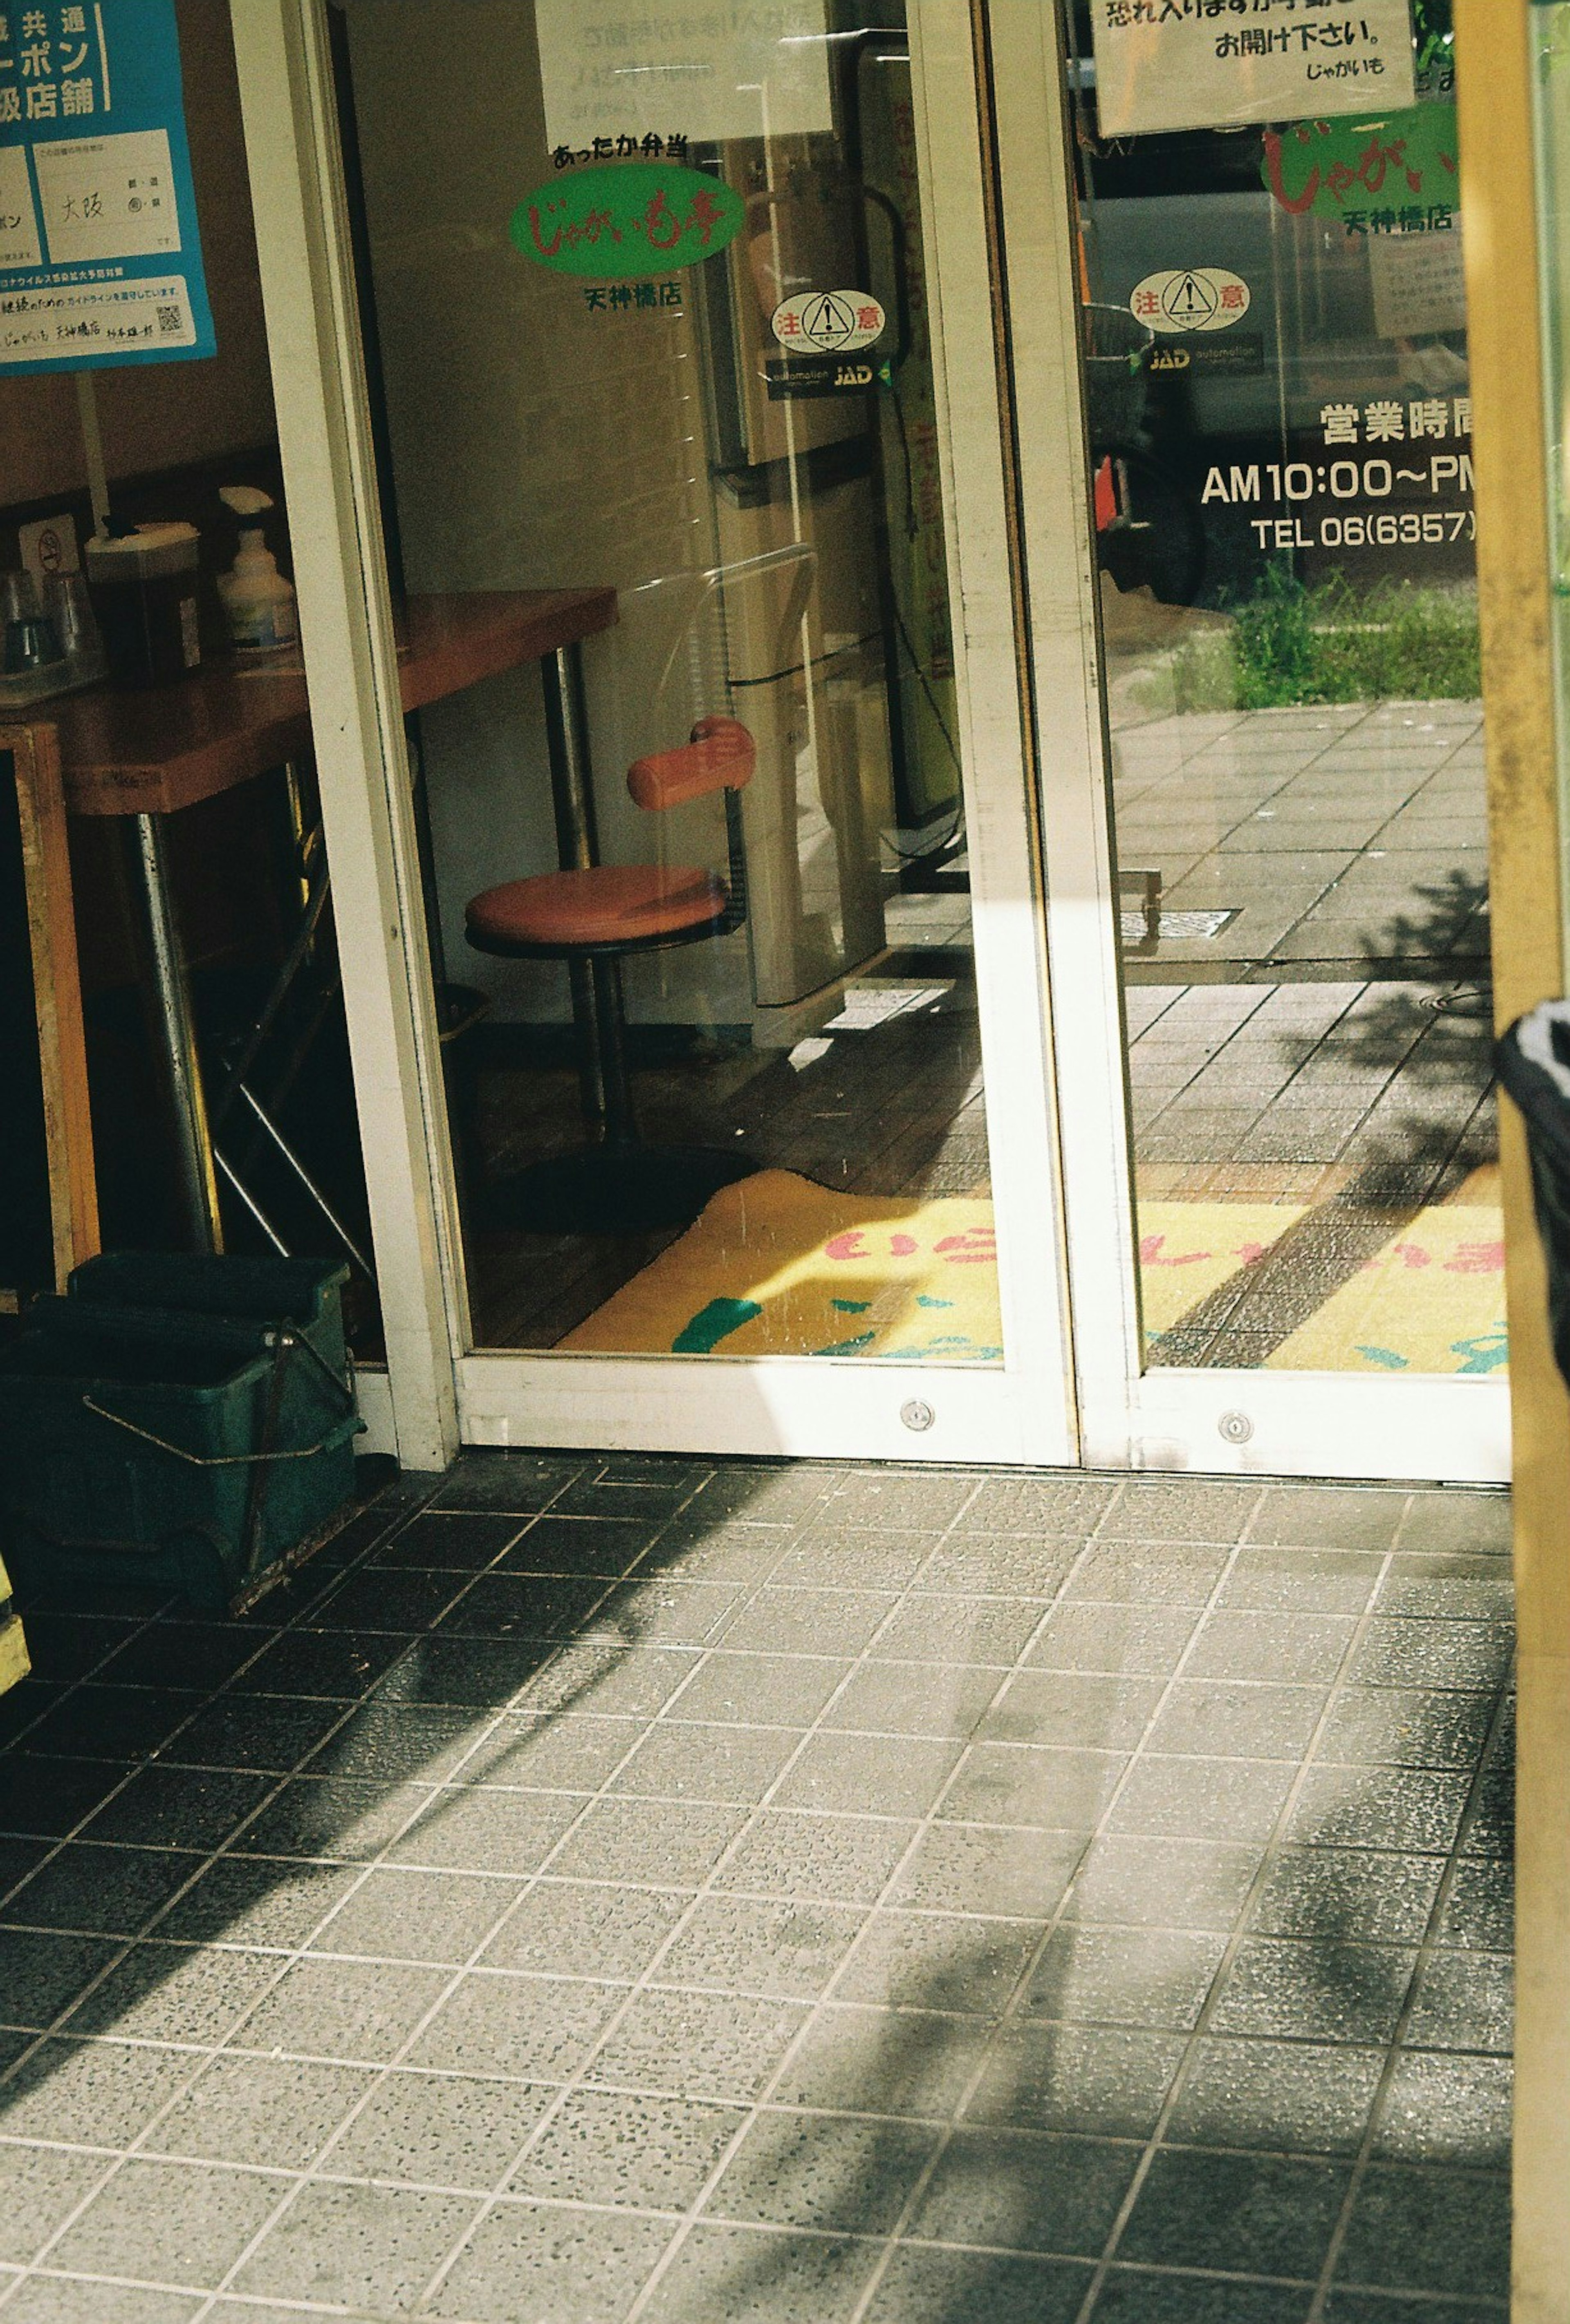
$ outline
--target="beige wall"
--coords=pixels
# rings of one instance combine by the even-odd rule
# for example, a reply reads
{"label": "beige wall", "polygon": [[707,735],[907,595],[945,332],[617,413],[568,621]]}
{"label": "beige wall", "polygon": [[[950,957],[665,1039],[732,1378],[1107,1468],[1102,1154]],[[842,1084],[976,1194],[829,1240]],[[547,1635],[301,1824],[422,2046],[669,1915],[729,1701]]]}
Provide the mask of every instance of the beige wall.
{"label": "beige wall", "polygon": [[[208,290],[215,318],[218,354],[212,359],[171,365],[134,365],[97,371],[94,377],[108,473],[114,478],[181,466],[269,441],[273,434],[272,404],[226,0],[178,0],[189,133]],[[74,377],[64,374],[0,381],[0,504],[13,505],[82,489],[86,482]]]}

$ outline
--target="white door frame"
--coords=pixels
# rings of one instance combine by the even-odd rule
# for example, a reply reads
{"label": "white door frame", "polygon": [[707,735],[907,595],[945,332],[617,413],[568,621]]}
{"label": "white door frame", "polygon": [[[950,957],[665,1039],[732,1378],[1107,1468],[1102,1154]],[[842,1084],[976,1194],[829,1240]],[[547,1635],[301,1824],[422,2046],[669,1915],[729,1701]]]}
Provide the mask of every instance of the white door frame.
{"label": "white door frame", "polygon": [[1100,615],[1080,369],[1061,1],[993,0],[988,11],[1001,180],[1008,189],[1004,238],[1024,556],[1038,719],[1050,969],[1069,1276],[1084,1461],[1092,1466],[1493,1482],[1509,1477],[1510,1410],[1505,1380],[1166,1368],[1141,1372],[1135,1222],[1110,820],[1111,764],[1101,687]]}
{"label": "white door frame", "polygon": [[472,1352],[423,916],[332,97],[323,0],[231,0],[275,397],[293,532],[303,638],[345,973],[346,1001],[388,1346],[388,1391],[397,1448],[407,1465],[437,1466],[464,1442],[1065,1465],[1078,1459],[1042,937],[1012,527],[989,241],[991,213],[968,0],[918,0],[912,49],[965,797],[1005,1352],[1002,1366],[945,1368],[819,1359],[654,1358]]}

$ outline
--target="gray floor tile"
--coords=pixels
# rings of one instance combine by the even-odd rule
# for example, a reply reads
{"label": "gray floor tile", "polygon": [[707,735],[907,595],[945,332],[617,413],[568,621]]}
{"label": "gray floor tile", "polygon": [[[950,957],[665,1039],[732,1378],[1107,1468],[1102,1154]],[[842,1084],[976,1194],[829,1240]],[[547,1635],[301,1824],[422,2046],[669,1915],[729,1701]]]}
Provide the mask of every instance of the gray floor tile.
{"label": "gray floor tile", "polygon": [[1113,1606],[1082,1603],[1062,1606],[1052,1612],[1024,1658],[1030,1668],[1167,1676],[1176,1668],[1193,1633],[1196,1616],[1190,1608]]}
{"label": "gray floor tile", "polygon": [[993,1477],[982,1480],[965,1510],[964,1534],[1021,1534],[1036,1539],[1088,1537],[1113,1502],[1119,1487],[1111,1482],[1070,1475],[1058,1478]]}
{"label": "gray floor tile", "polygon": [[1509,2292],[1509,2181],[1505,2176],[1471,2176],[1443,2169],[1378,2165],[1370,2169],[1360,2184],[1336,2272],[1336,2283],[1432,2292],[1460,2298],[1475,2295],[1503,2300]]}
{"label": "gray floor tile", "polygon": [[677,2251],[644,2312],[652,2324],[836,2324],[851,2314],[876,2263],[876,2244],[716,2223],[697,2226]]}
{"label": "gray floor tile", "polygon": [[1079,1834],[1029,1831],[1005,1827],[937,1823],[926,1829],[888,1896],[890,1904],[910,1908],[1043,1919],[1058,1909],[1085,1847]]}
{"label": "gray floor tile", "polygon": [[416,1871],[389,1866],[374,1868],[312,1940],[312,1951],[392,1961],[411,1961],[460,1966],[475,1953],[517,1898],[518,1883],[503,1878],[449,1871]]}
{"label": "gray floor tile", "polygon": [[694,2097],[747,2103],[759,2098],[808,2015],[806,2006],[793,2001],[743,1997],[709,1993],[647,1989],[636,1995],[593,2060],[588,2077],[598,2086],[683,2091]]}
{"label": "gray floor tile", "polygon": [[1251,1610],[1231,1606],[1210,1612],[1201,1628],[1184,1669],[1186,1680],[1231,1679],[1312,1683],[1334,1681],[1350,1645],[1355,1625],[1350,1618],[1298,1612]]}
{"label": "gray floor tile", "polygon": [[1381,1616],[1511,1623],[1514,1618],[1514,1591],[1511,1574],[1498,1554],[1398,1554],[1376,1600],[1376,1609]]}
{"label": "gray floor tile", "polygon": [[746,1818],[741,1808],[623,1797],[605,1797],[590,1806],[550,1863],[553,1876],[602,1877],[612,1869],[628,1881],[660,1886],[697,1886],[705,1879]]}
{"label": "gray floor tile", "polygon": [[1241,1945],[1224,1981],[1213,2023],[1217,2031],[1367,2044],[1391,2039],[1408,1989],[1416,1958],[1412,1950],[1332,1941],[1250,1938]]}
{"label": "gray floor tile", "polygon": [[773,2091],[771,2103],[812,2108],[937,2120],[954,2116],[980,2064],[987,2035],[984,2021],[968,2015],[834,2002],[812,2015]]}
{"label": "gray floor tile", "polygon": [[825,1655],[855,1653],[864,1648],[897,1602],[894,1593],[845,1590],[777,1589],[764,1586],[744,1605],[725,1628],[725,1642],[729,1650],[762,1653],[797,1652]]}
{"label": "gray floor tile", "polygon": [[1383,2069],[1385,2052],[1376,2047],[1335,2047],[1298,2041],[1206,2037],[1196,2044],[1165,2135],[1172,2144],[1356,2154],[1363,2136]]}
{"label": "gray floor tile", "polygon": [[902,1591],[913,1582],[941,1537],[932,1530],[849,1533],[835,1525],[815,1525],[794,1536],[771,1564],[768,1577],[771,1583],[844,1590]]}
{"label": "gray floor tile", "polygon": [[1125,1754],[1108,1751],[981,1742],[971,1747],[942,1801],[939,1813],[942,1819],[1089,1833],[1099,1821],[1128,1763]]}
{"label": "gray floor tile", "polygon": [[216,2285],[272,2213],[292,2182],[275,2175],[225,2169],[208,2163],[131,2161],[125,2163],[51,2251],[51,2264],[68,2270],[154,2280],[199,2289]]}
{"label": "gray floor tile", "polygon": [[1033,2133],[962,2128],[952,2134],[924,2190],[907,2231],[913,2239],[981,2245],[1017,2251],[1093,2257],[1100,2254],[1140,2159],[1139,2144]]}
{"label": "gray floor tile", "polygon": [[42,2146],[0,2143],[0,2262],[24,2264],[35,2257],[109,2167],[111,2157],[58,2145]]}
{"label": "gray floor tile", "polygon": [[199,1854],[152,1849],[68,1845],[52,1856],[18,1892],[5,1915],[8,1920],[45,1929],[89,1932],[97,1935],[131,1937],[147,1927],[179,1890],[199,1871],[204,1859]]}
{"label": "gray floor tile", "polygon": [[389,2062],[445,1988],[450,1973],[443,1969],[378,1962],[309,1959],[291,1964],[229,2038],[236,2048],[371,2064]]}
{"label": "gray floor tile", "polygon": [[608,2022],[627,1996],[623,1986],[481,1971],[467,1974],[443,2004],[409,2052],[408,2063],[446,2071],[503,2075],[525,2080],[562,2080],[582,2068]]}
{"label": "gray floor tile", "polygon": [[1288,1762],[1200,1757],[1162,1757],[1141,1753],[1108,1818],[1108,1831],[1263,1842],[1274,1829],[1297,1771]]}
{"label": "gray floor tile", "polygon": [[1003,1671],[1012,1666],[1039,1624],[1046,1609],[1042,1600],[999,1595],[984,1597],[942,1593],[930,1590],[924,1579],[921,1591],[907,1597],[881,1629],[870,1650],[879,1661],[906,1662],[951,1667],[971,1665]]}
{"label": "gray floor tile", "polygon": [[1454,1488],[1443,1490],[1415,1492],[1412,1497],[1396,1544],[1400,1550],[1433,1553],[1476,1551],[1508,1556],[1511,1545],[1510,1501],[1508,1492],[1495,1489],[1475,1490]]}
{"label": "gray floor tile", "polygon": [[1107,2278],[1093,2312],[1100,2324],[1304,2324],[1313,2296],[1312,2285],[1255,2284],[1215,2275],[1162,2273],[1119,2266]]}
{"label": "gray floor tile", "polygon": [[1063,1602],[1088,1601],[1202,1607],[1208,1601],[1227,1564],[1227,1553],[1222,1548],[1177,1543],[1153,1547],[1140,1529],[1140,1512],[1131,1505],[1121,1503],[1109,1525],[1127,1508],[1123,1521],[1133,1538],[1100,1537],[1064,1587]]}
{"label": "gray floor tile", "polygon": [[225,1857],[217,1859],[161,1919],[155,1932],[160,1938],[177,1941],[292,1948],[303,1943],[338,1903],[358,1875],[348,1868],[303,1864],[275,1858]]}
{"label": "gray floor tile", "polygon": [[1513,1964],[1509,1955],[1481,1952],[1436,1951],[1424,1965],[1407,2037],[1415,2047],[1510,2053],[1513,2032]]}
{"label": "gray floor tile", "polygon": [[148,1941],[135,1945],[69,2016],[68,2030],[73,2034],[108,2034],[129,2039],[205,2044],[219,2044],[276,1978],[282,1961],[278,1954],[257,1951],[189,1949]]}
{"label": "gray floor tile", "polygon": [[1143,1543],[1230,1545],[1238,1539],[1260,1498],[1259,1489],[1251,1484],[1205,1480],[1150,1478],[1126,1481],[1099,1531],[1100,1538]]}
{"label": "gray floor tile", "polygon": [[982,1740],[1049,1746],[1063,1745],[1113,1751],[1131,1750],[1144,1734],[1162,1688],[1159,1678],[1069,1671],[1030,1670],[1015,1674],[980,1728]]}
{"label": "gray floor tile", "polygon": [[958,2324],[959,2319],[985,2318],[989,2324],[1074,2324],[1091,2277],[1088,2264],[906,2245],[896,2249],[866,2312],[866,2324]]}
{"label": "gray floor tile", "polygon": [[600,1638],[578,1640],[559,1651],[518,1696],[514,1709],[543,1715],[579,1710],[604,1716],[653,1717],[698,1666],[700,1648],[630,1645]]}
{"label": "gray floor tile", "polygon": [[200,2061],[189,2052],[106,2041],[82,2042],[56,2039],[44,2042],[0,2087],[0,2131],[5,2137],[117,2147],[128,2146],[196,2070]]}
{"label": "gray floor tile", "polygon": [[1035,1923],[982,1920],[960,1915],[883,1910],[872,1915],[833,1988],[836,1999],[932,2011],[993,2015],[1004,2008],[1035,1948],[1040,1931]]}
{"label": "gray floor tile", "polygon": [[454,1774],[455,1787],[591,1792],[609,1779],[645,1730],[643,1720],[584,1713],[549,1718],[508,1715],[497,1721],[489,1736]]}
{"label": "gray floor tile", "polygon": [[1334,2162],[1177,2150],[1156,2153],[1118,2246],[1119,2257],[1126,2261],[1232,2270],[1239,2273],[1313,2278],[1325,2256],[1347,2182],[1347,2167]]}
{"label": "gray floor tile", "polygon": [[820,1514],[827,1524],[881,1531],[946,1527],[969,1508],[977,1491],[977,1480],[963,1475],[947,1476],[931,1470],[901,1471],[891,1467],[840,1472],[834,1480]]}
{"label": "gray floor tile", "polygon": [[1287,1836],[1302,1844],[1445,1853],[1454,1843],[1466,1799],[1469,1780],[1464,1774],[1429,1769],[1317,1766],[1309,1768],[1294,1805]]}
{"label": "gray floor tile", "polygon": [[475,2214],[468,2197],[405,2188],[307,2183],[235,2279],[236,2291],[268,2293],[394,2314],[415,2308],[425,2285]]}
{"label": "gray floor tile", "polygon": [[852,1666],[846,1659],[734,1653],[724,1647],[713,1653],[696,1672],[670,1711],[671,1719],[806,1728],[811,1725]]}
{"label": "gray floor tile", "polygon": [[254,2057],[219,2056],[191,2076],[199,2061],[185,2056],[183,2078],[191,2087],[149,2135],[145,2148],[152,2153],[255,2165],[282,2171],[303,2171],[373,2081],[368,2070]]}
{"label": "gray floor tile", "polygon": [[1250,1540],[1262,1544],[1364,1551],[1385,1551],[1393,1545],[1408,1504],[1403,1490],[1316,1485],[1274,1487],[1266,1491],[1249,1527]]}
{"label": "gray floor tile", "polygon": [[1508,2171],[1510,2159],[1512,2072],[1508,2058],[1418,2051],[1399,2057],[1381,2112],[1373,2152],[1386,2159],[1452,2164],[1473,2170]]}
{"label": "gray floor tile", "polygon": [[245,1829],[236,1845],[237,1854],[363,1861],[378,1854],[432,1794],[431,1786],[421,1784],[383,1785],[369,1780],[346,1780],[299,1777],[284,1784]]}
{"label": "gray floor tile", "polygon": [[1225,1940],[1218,1934],[1148,1930],[1065,1927],[1053,1933],[1021,2004],[1024,2015],[1081,2024],[1103,2024],[1178,2031],[1193,2028],[1223,1957]]}
{"label": "gray floor tile", "polygon": [[1250,1921],[1256,1934],[1359,1939],[1377,1942],[1416,1943],[1424,1937],[1444,1872],[1443,1859],[1431,1857],[1409,1857],[1337,1848],[1286,1848],[1273,1859]]}
{"label": "gray floor tile", "polygon": [[1315,1754],[1319,1760],[1406,1766],[1470,1768],[1478,1761],[1492,1715],[1493,1699],[1489,1693],[1422,1688],[1348,1685],[1337,1692]]}
{"label": "gray floor tile", "polygon": [[[33,2277],[7,2304],[4,2312],[20,2324],[189,2324],[204,2304],[198,2296],[162,2291],[149,2292],[126,2284],[109,2284],[94,2278],[50,2275]],[[274,2324],[274,2317],[251,2310],[256,2324]],[[232,2324],[232,2311],[218,2311]]]}
{"label": "gray floor tile", "polygon": [[1004,1679],[1003,1670],[878,1660],[860,1665],[825,1715],[823,1724],[829,1731],[868,1732],[965,1739],[973,1733]]}
{"label": "gray floor tile", "polygon": [[1019,2024],[1003,2027],[990,2043],[981,2080],[965,2107],[966,2121],[1019,2128],[1089,2133],[1122,2139],[1150,2137],[1184,2053],[1184,2043],[1177,2036],[1121,2028],[1079,2027],[1060,2024]]}
{"label": "gray floor tile", "polygon": [[863,1925],[865,1916],[860,1910],[827,1904],[716,1895],[700,1899],[685,1925],[650,1973],[657,1984],[809,2001],[820,1997]]}
{"label": "gray floor tile", "polygon": [[498,2189],[534,2128],[560,2091],[553,2086],[399,2070],[378,2076],[353,2124],[332,2149],[328,2165],[334,2176],[414,2182],[481,2193]]}
{"label": "gray floor tile", "polygon": [[1508,1952],[1512,1949],[1514,1934],[1513,1877],[1511,1868],[1501,1861],[1464,1860],[1458,1864],[1440,1923],[1437,1941],[1442,1946]]}
{"label": "gray floor tile", "polygon": [[655,1725],[609,1781],[614,1793],[721,1803],[750,1804],[762,1800],[802,1738],[793,1728],[667,1722]]}
{"label": "gray floor tile", "polygon": [[919,1827],[911,1821],[770,1808],[760,1812],[747,1827],[736,1847],[714,1876],[717,1890],[818,1898],[845,1904],[873,1903],[881,1895]]}
{"label": "gray floor tile", "polygon": [[1067,1921],[1226,1932],[1240,1916],[1260,1862],[1259,1848],[1214,1840],[1187,1840],[1163,1837],[1106,1835],[1094,1842],[1079,1870],[1066,1915]]}
{"label": "gray floor tile", "polygon": [[939,1541],[919,1576],[921,1591],[960,1595],[983,1595],[1033,1600],[1040,1611],[1057,1598],[1083,1546],[1077,1533],[1066,1539],[1039,1536],[1027,1529],[1018,1533],[977,1531],[968,1517],[963,1526]]}
{"label": "gray floor tile", "polygon": [[1372,1621],[1354,1657],[1348,1675],[1360,1683],[1474,1688],[1494,1688],[1507,1678],[1514,1641],[1508,1623],[1448,1619],[1427,1620],[1409,1618]]}
{"label": "gray floor tile", "polygon": [[921,1816],[932,1807],[961,1755],[958,1741],[900,1737],[891,1738],[823,1733],[811,1738],[773,1794],[772,1805],[806,1809],[839,1810],[899,1816]]}
{"label": "gray floor tile", "polygon": [[1502,2324],[1508,2311],[1504,2301],[1440,2301],[1414,2295],[1333,2292],[1324,2311],[1327,2324]]}
{"label": "gray floor tile", "polygon": [[749,2118],[744,2109],[685,2098],[581,2089],[568,2098],[531,2144],[512,2181],[513,2192],[579,2202],[684,2213],[696,2200],[725,2150]]}
{"label": "gray floor tile", "polygon": [[705,2217],[868,2235],[891,2232],[937,2143],[938,2131],[898,2120],[851,2120],[839,2116],[762,2112],[754,2119],[705,2206]]}
{"label": "gray floor tile", "polygon": [[1200,1681],[1178,1680],[1150,1729],[1150,1748],[1158,1753],[1226,1754],[1230,1756],[1298,1759],[1306,1752],[1327,1697],[1325,1686],[1239,1683],[1212,1679]]}
{"label": "gray floor tile", "polygon": [[618,2324],[670,2237],[670,2222],[622,2212],[597,2212],[519,2200],[498,2204],[480,2220],[429,2306],[433,2316],[465,2319],[465,2324],[513,2324],[520,2315],[547,2315],[561,2324]]}
{"label": "gray floor tile", "polygon": [[688,1894],[598,1883],[546,1879],[526,1889],[486,1946],[479,1962],[484,1968],[632,1981],[643,1972],[690,1902]]}

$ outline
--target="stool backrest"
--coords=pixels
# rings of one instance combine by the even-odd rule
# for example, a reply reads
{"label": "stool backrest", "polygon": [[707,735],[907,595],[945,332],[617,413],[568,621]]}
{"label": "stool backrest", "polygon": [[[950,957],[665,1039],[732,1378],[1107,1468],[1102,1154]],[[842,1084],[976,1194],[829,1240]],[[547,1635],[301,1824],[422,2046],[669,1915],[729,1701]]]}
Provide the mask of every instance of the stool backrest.
{"label": "stool backrest", "polygon": [[756,745],[751,732],[742,722],[727,715],[711,715],[696,722],[687,744],[636,761],[628,770],[628,789],[635,803],[649,811],[660,811],[722,789],[725,797],[728,860],[728,906],[719,933],[729,933],[743,925],[747,913],[747,877],[740,792],[751,779],[756,764]]}
{"label": "stool backrest", "polygon": [[628,770],[628,791],[636,804],[649,811],[661,811],[720,789],[739,790],[751,779],[756,762],[756,746],[748,727],[733,717],[716,715],[702,718],[692,727],[689,742],[671,750],[641,758]]}

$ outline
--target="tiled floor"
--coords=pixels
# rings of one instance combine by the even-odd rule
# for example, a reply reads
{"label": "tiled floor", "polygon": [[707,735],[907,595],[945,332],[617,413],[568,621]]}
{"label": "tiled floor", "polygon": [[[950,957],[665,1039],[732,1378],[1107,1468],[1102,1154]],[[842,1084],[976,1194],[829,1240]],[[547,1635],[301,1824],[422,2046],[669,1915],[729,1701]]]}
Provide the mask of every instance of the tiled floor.
{"label": "tiled floor", "polygon": [[272,2324],[312,2315],[498,2324],[1473,2324],[1505,2314],[1510,2046],[1510,1598],[1503,1499],[1469,1493],[475,1455],[432,1498],[411,1486],[245,1620],[210,1623],[125,1600],[32,1615],[42,1675],[2,1707],[12,1740],[0,1776],[0,2316],[5,2324]]}
{"label": "tiled floor", "polygon": [[1391,960],[1487,962],[1486,821],[1482,705],[1474,701],[1348,705],[1150,717],[1119,724],[1114,736],[1114,788],[1119,862],[1162,872],[1167,906],[1175,910],[1232,907],[1237,917],[1213,937],[1159,944],[1157,961],[1317,964]]}

